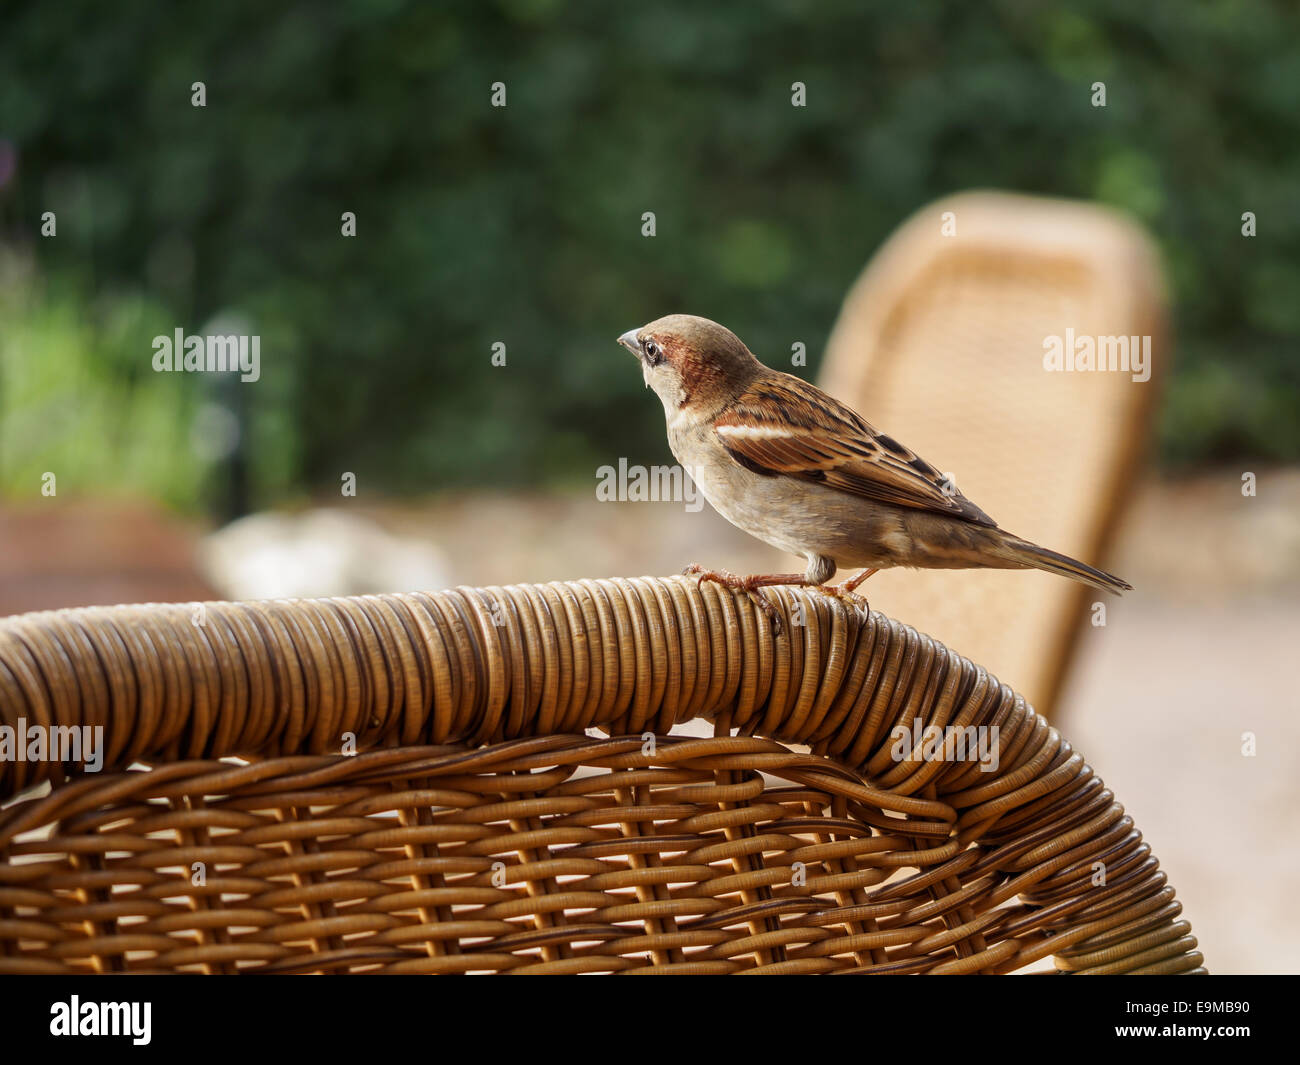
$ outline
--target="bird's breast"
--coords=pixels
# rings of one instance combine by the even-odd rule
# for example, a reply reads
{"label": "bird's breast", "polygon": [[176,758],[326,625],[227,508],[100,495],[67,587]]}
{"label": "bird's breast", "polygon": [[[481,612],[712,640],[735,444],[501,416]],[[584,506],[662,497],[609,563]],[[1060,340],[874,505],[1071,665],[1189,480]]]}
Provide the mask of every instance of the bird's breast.
{"label": "bird's breast", "polygon": [[816,554],[833,559],[840,566],[890,565],[908,554],[911,541],[894,508],[783,474],[766,475],[747,468],[733,460],[710,426],[698,427],[669,424],[669,442],[674,454],[712,507],[732,524],[780,550],[806,557]]}

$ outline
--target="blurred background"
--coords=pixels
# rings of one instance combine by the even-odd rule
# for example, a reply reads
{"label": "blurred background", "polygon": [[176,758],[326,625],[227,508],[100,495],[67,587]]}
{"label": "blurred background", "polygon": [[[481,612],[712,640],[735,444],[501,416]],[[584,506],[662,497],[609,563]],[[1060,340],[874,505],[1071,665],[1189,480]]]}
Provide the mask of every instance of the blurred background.
{"label": "blurred background", "polygon": [[[687,310],[725,322],[765,360],[813,380],[841,305],[864,265],[899,224],[932,200],[972,186],[1073,198],[1121,209],[1155,241],[1168,290],[1173,358],[1154,414],[1140,479],[1103,562],[1138,587],[1104,629],[1087,629],[1055,716],[1132,812],[1178,887],[1213,971],[1300,969],[1300,925],[1287,901],[1297,875],[1296,686],[1290,665],[1300,630],[1300,21],[1290,3],[1135,4],[1103,0],[1050,11],[1033,4],[681,3],[617,5],[536,0],[448,3],[181,6],[8,3],[0,36],[0,613],[105,602],[325,594],[676,571],[694,559],[736,570],[770,568],[775,553],[680,503],[597,502],[597,469],[611,463],[670,464],[661,408],[613,337],[664,313]],[[261,378],[154,372],[152,338],[175,332],[258,334]],[[1245,730],[1258,735],[1258,756],[1240,756]],[[788,366],[793,344],[806,346],[807,367]],[[1242,496],[1242,472],[1257,475],[1257,496]],[[889,611],[890,573],[872,603]]]}

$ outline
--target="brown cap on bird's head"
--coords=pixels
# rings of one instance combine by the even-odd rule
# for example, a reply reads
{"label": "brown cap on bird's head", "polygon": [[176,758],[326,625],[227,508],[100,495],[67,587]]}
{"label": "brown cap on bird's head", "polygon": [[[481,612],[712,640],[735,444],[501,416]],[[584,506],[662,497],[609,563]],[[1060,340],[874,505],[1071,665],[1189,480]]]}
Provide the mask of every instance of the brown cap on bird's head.
{"label": "brown cap on bird's head", "polygon": [[640,359],[646,383],[659,394],[666,407],[680,407],[690,402],[704,410],[722,407],[741,391],[763,367],[741,340],[727,328],[706,318],[682,314],[670,314],[618,337],[618,342]]}

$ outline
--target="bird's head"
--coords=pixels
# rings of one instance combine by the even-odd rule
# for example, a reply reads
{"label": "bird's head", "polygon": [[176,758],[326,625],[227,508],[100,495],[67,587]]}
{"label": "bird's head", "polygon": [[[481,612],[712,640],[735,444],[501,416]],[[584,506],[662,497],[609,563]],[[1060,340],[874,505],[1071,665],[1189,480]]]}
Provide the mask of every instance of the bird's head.
{"label": "bird's head", "polygon": [[669,421],[681,414],[707,416],[730,403],[764,367],[734,333],[714,321],[690,315],[672,314],[621,335],[617,340],[640,360],[646,385],[654,390],[663,402]]}

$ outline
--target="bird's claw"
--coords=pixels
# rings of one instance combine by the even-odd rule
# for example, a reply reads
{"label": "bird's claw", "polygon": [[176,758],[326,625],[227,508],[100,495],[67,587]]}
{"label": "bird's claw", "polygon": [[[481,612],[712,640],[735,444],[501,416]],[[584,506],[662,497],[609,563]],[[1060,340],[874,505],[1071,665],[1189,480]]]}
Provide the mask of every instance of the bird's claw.
{"label": "bird's claw", "polygon": [[776,634],[780,635],[783,630],[780,613],[775,605],[770,602],[758,589],[752,577],[743,577],[724,570],[710,570],[697,563],[691,563],[684,569],[683,574],[689,576],[698,575],[697,588],[702,588],[704,581],[710,581],[731,589],[745,592],[750,599],[768,618]]}
{"label": "bird's claw", "polygon": [[817,588],[822,593],[854,607],[870,612],[870,605],[868,599],[855,591],[847,589],[840,585],[824,585]]}

